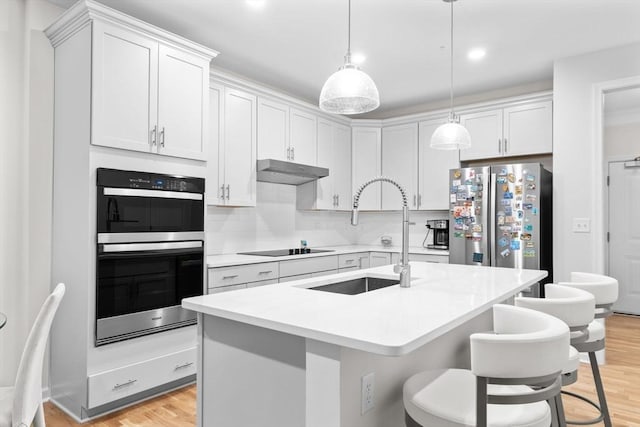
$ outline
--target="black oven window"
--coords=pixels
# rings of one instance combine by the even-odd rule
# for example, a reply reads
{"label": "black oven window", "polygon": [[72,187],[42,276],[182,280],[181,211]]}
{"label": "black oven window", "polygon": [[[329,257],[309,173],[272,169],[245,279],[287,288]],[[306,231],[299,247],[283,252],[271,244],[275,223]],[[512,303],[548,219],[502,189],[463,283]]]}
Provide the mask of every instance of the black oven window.
{"label": "black oven window", "polygon": [[177,199],[121,196],[110,196],[98,195],[97,222],[98,233],[166,232],[200,231],[204,229],[204,217],[203,213],[204,205],[202,200]]}
{"label": "black oven window", "polygon": [[165,251],[158,253],[141,252],[110,254],[105,254],[98,257],[97,315],[98,319],[172,306],[180,305],[183,298],[202,294],[203,278],[203,254],[200,248],[197,252],[185,253],[182,249],[179,254],[170,254]]}

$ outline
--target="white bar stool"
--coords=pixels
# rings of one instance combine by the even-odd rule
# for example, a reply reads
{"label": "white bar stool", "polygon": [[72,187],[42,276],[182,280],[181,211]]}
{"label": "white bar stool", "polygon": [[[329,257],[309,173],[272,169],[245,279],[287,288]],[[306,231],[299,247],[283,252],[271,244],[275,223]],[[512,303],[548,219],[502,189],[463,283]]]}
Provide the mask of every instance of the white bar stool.
{"label": "white bar stool", "polygon": [[[605,348],[605,330],[603,325],[595,319],[588,326],[588,338],[584,341],[573,345],[580,352],[588,353],[599,403],[597,404],[588,398],[571,392],[566,391],[562,393],[581,399],[599,410],[600,415],[592,420],[582,421],[567,421],[567,424],[588,425],[604,421],[605,427],[611,427],[612,425],[605,394],[595,352]],[[562,282],[558,284],[584,290],[594,295],[596,305],[594,314],[596,319],[605,318],[613,314],[612,307],[618,298],[618,281],[611,277],[592,273],[572,272],[570,276],[572,282]]]}
{"label": "white bar stool", "polygon": [[[565,322],[571,331],[569,353],[568,359],[562,371],[562,386],[574,383],[577,379],[577,374],[579,363],[579,353],[573,345],[585,341],[588,337],[588,325],[594,320],[595,298],[590,292],[575,288],[548,283],[545,287],[545,298],[515,297],[515,305],[543,312],[556,317]],[[558,395],[555,402],[558,413],[559,425],[563,427],[567,424],[563,414],[561,397]]]}
{"label": "white bar stool", "polygon": [[403,388],[406,427],[434,426],[441,427],[465,426],[528,427],[549,427],[552,422],[552,412],[546,401],[553,405],[555,397],[559,394],[561,385],[560,373],[567,359],[569,344],[569,329],[564,322],[547,314],[523,308],[506,305],[494,305],[493,310],[494,332],[471,334],[471,370],[457,369],[446,369],[420,372],[407,380]]}

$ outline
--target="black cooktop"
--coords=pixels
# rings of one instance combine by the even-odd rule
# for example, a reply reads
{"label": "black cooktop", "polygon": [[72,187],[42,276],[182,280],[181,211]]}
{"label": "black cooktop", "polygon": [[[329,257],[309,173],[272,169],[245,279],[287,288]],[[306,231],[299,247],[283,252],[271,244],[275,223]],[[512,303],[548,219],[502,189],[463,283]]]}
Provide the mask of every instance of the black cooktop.
{"label": "black cooktop", "polygon": [[327,252],[333,252],[333,250],[327,250],[304,248],[297,248],[293,249],[283,249],[263,251],[259,251],[239,253],[237,254],[244,255],[266,256],[275,257],[295,255],[313,254]]}

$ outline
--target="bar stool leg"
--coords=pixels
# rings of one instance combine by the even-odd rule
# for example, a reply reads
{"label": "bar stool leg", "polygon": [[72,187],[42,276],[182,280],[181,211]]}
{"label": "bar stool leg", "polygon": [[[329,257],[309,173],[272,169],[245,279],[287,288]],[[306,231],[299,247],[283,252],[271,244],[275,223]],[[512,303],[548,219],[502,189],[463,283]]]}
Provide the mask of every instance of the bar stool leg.
{"label": "bar stool leg", "polygon": [[567,427],[567,425],[565,417],[563,404],[561,395],[560,393],[555,397],[555,401],[559,427]]}
{"label": "bar stool leg", "polygon": [[612,427],[612,425],[608,408],[605,395],[601,377],[597,360],[595,352],[590,352],[588,353],[592,370],[597,393],[601,411],[605,427]]}

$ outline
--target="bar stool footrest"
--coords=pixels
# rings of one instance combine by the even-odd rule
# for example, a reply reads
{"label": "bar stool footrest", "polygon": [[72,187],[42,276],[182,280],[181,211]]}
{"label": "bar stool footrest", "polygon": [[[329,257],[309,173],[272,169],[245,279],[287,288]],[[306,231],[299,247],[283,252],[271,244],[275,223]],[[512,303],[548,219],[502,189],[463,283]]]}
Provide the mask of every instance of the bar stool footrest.
{"label": "bar stool footrest", "polygon": [[599,423],[604,420],[604,415],[601,408],[598,404],[591,400],[579,394],[564,390],[560,393],[567,395],[577,398],[589,404],[599,411],[600,415],[598,417],[588,420],[578,421],[570,420],[566,420],[566,424],[571,425],[591,425]]}

